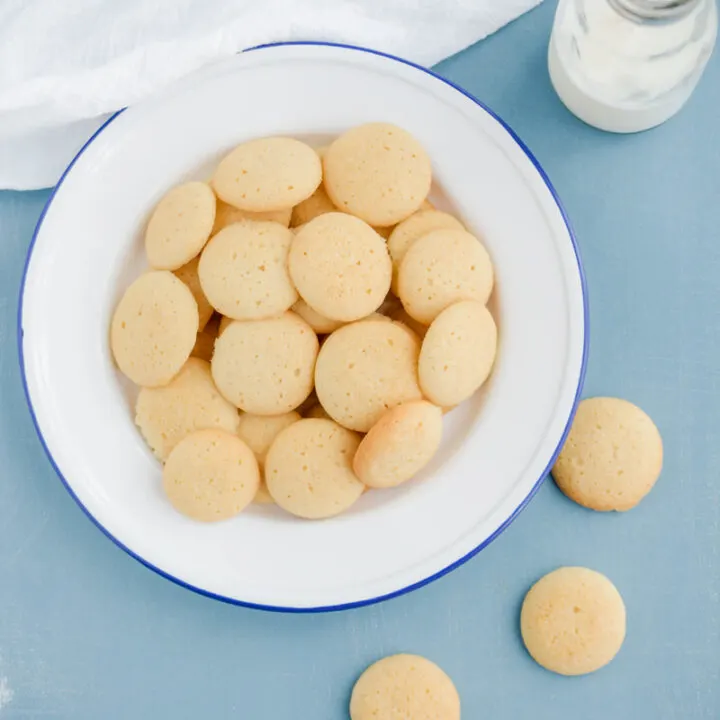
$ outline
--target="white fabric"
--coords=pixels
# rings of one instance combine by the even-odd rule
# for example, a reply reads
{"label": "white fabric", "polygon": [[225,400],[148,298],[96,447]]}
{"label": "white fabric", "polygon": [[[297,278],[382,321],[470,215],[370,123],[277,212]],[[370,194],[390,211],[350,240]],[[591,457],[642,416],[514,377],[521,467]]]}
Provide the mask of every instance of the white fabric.
{"label": "white fabric", "polygon": [[328,40],[372,47],[428,66],[463,49],[538,4],[542,0],[4,0],[0,5],[0,188],[29,189],[53,185],[76,152],[110,112],[136,102],[166,84],[210,62],[258,44],[290,40]]}

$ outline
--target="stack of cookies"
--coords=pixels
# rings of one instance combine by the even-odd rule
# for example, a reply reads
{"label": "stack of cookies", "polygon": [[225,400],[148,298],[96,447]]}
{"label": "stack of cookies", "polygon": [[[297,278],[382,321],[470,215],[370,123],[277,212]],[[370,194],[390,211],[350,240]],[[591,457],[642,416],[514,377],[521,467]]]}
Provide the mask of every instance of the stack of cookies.
{"label": "stack of cookies", "polygon": [[218,164],[210,183],[190,182],[172,189],[160,200],[147,225],[145,243],[150,269],[127,289],[112,318],[111,348],[119,369],[139,387],[135,423],[163,466],[163,484],[169,500],[182,513],[204,522],[230,518],[253,502],[273,502],[299,518],[327,518],[348,509],[367,488],[389,488],[408,481],[427,465],[441,444],[443,412],[468,399],[488,378],[496,355],[497,329],[486,304],[493,288],[493,269],[487,251],[456,217],[435,209],[427,199],[432,183],[431,162],[417,139],[399,127],[375,122],[352,129],[321,150],[294,139],[276,137],[253,140],[237,147]]}

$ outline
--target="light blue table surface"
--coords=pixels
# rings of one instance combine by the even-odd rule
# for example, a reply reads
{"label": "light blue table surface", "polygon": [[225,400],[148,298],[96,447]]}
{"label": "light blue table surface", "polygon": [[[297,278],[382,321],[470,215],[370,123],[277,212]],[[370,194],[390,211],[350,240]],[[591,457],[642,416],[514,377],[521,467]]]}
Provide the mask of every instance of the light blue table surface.
{"label": "light blue table surface", "polygon": [[[332,720],[345,719],[351,684],[368,663],[388,653],[407,651],[424,654],[444,667],[458,685],[465,719],[525,720],[683,720],[720,719],[720,54],[715,55],[700,87],[684,112],[663,127],[638,136],[612,136],[587,128],[565,111],[549,86],[545,56],[554,3],[548,3],[481,44],[440,65],[440,72],[483,99],[512,125],[545,166],[572,219],[585,261],[591,297],[591,352],[585,394],[615,394],[636,401],[655,419],[666,441],[666,461],[661,481],[642,505],[628,514],[594,514],[567,501],[549,481],[506,533],[468,564],[426,588],[378,606],[337,614],[293,616],[246,610],[195,596],[146,570],[103,537],[73,502],[53,472],[35,436],[21,388],[16,353],[17,292],[31,233],[48,193],[0,194],[0,718],[56,718],[66,720],[201,718]],[[518,611],[524,592],[538,576],[562,564],[583,564],[608,574],[628,604],[628,636],[618,659],[596,675],[568,680],[540,669],[524,652],[518,633]]]}

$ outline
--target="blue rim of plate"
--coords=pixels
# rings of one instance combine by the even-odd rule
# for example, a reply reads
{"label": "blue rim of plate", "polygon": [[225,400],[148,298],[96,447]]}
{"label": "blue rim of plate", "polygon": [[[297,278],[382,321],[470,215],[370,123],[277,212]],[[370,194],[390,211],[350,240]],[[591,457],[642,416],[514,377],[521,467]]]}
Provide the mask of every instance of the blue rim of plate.
{"label": "blue rim of plate", "polygon": [[115,537],[94,517],[77,496],[57,465],[47,445],[38,422],[30,396],[25,369],[22,322],[24,296],[28,270],[36,241],[46,215],[56,195],[75,164],[93,142],[125,109],[119,110],[106,120],[85,143],[67,167],[49,196],[36,225],[28,250],[20,287],[17,323],[17,339],[21,379],[28,407],[37,435],[51,465],[72,498],[94,525],[119,548],[150,570],[179,586],[206,597],[226,603],[252,609],[296,614],[331,612],[358,608],[382,602],[412,592],[444,576],[464,564],[495,540],[518,516],[538,491],[551,469],[565,441],[580,400],[587,368],[589,344],[589,308],[586,278],[577,241],[566,212],[547,174],[529,149],[510,126],[486,105],[461,87],[431,70],[410,61],[377,50],[341,43],[304,41],[261,44],[243,52],[286,46],[325,46],[361,52],[382,57],[416,69],[446,84],[478,105],[503,127],[525,154],[542,179],[558,207],[572,243],[580,277],[583,302],[583,352],[578,385],[569,418],[558,445],[545,469],[528,494],[505,521],[487,538],[475,548],[443,569],[421,580],[398,590],[373,598],[336,605],[311,607],[286,607],[253,603],[217,594],[192,585],[169,574],[137,554]]}

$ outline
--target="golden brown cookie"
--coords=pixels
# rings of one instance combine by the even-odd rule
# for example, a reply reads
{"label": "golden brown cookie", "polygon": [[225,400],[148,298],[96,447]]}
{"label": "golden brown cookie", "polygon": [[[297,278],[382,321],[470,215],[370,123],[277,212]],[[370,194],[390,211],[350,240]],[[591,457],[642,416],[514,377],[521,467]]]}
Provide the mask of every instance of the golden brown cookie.
{"label": "golden brown cookie", "polygon": [[543,577],[527,593],[521,610],[521,633],[528,652],[542,667],[563,675],[580,675],[593,672],[608,664],[620,650],[624,640],[626,628],[626,612],[622,598],[613,584],[603,574],[581,567],[562,567]]}
{"label": "golden brown cookie", "polygon": [[268,490],[277,504],[294,515],[309,519],[319,519],[334,516],[348,509],[363,493],[365,487],[352,472],[352,459],[359,443],[359,436],[330,420],[318,419],[303,419],[283,430],[274,440],[266,456],[265,474]]}
{"label": "golden brown cookie", "polygon": [[463,230],[434,230],[418,239],[407,250],[398,270],[397,292],[407,312],[421,323],[429,325],[441,311],[450,305],[461,300],[476,300],[484,304],[489,298],[493,287],[494,275],[489,255],[481,243],[472,235]]}
{"label": "golden brown cookie", "polygon": [[198,328],[198,314],[197,305],[189,288],[169,271],[151,271],[142,275],[126,290],[113,315],[111,326],[111,350],[120,370],[135,383],[141,386],[150,387],[165,385],[177,374],[188,358],[195,344]]}
{"label": "golden brown cookie", "polygon": [[241,144],[222,159],[213,176],[212,185],[218,197],[225,202],[243,210],[258,212],[281,210],[295,206],[312,195],[322,180],[321,162],[316,152],[306,144],[293,138],[281,137],[270,137],[257,139]]}
{"label": "golden brown cookie", "polygon": [[384,658],[367,668],[357,681],[353,689],[350,704],[350,716],[352,720],[460,720],[460,698],[452,681],[437,665],[421,656],[401,654]]}
{"label": "golden brown cookie", "polygon": [[151,215],[145,234],[145,247],[149,263],[152,268],[160,270],[176,270],[198,255],[207,241],[212,230],[216,211],[216,198],[209,186],[201,182],[189,182],[171,189],[160,201]]}
{"label": "golden brown cookie", "polygon": [[405,219],[418,209],[426,198],[431,186],[431,163],[421,144],[407,131],[388,123],[369,123],[348,130],[329,146],[323,159],[324,182],[328,195],[335,206],[364,220],[371,225],[383,227],[393,225]]}
{"label": "golden brown cookie", "polygon": [[626,511],[636,506],[653,488],[661,472],[663,459],[662,439],[656,426],[646,413],[628,401],[617,398],[599,397],[584,400],[580,403],[569,434],[552,471],[556,484],[569,498],[586,507],[601,511]]}
{"label": "golden brown cookie", "polygon": [[458,302],[448,307],[437,316],[425,334],[420,352],[418,369],[420,386],[425,396],[435,404],[445,407],[454,406],[470,397],[488,378],[495,359],[497,347],[497,329],[491,314],[482,303],[473,300]]}
{"label": "golden brown cookie", "polygon": [[288,251],[293,240],[293,233],[288,229],[274,222],[248,222],[232,224],[212,237],[203,251],[198,268],[200,283],[205,294],[212,306],[226,317],[243,320],[259,319],[277,316],[289,309],[299,297],[290,279],[287,266]]}
{"label": "golden brown cookie", "polygon": [[206,522],[220,521],[238,515],[253,499],[259,486],[260,478],[257,462],[252,452],[245,443],[235,435],[221,430],[200,430],[189,435],[179,442],[170,453],[163,471],[163,486],[168,499],[179,512],[193,519]]}
{"label": "golden brown cookie", "polygon": [[380,418],[386,410],[407,401],[422,399],[422,394],[418,385],[417,366],[419,343],[413,334],[392,322],[368,320],[349,324],[337,330],[326,339],[319,353],[315,375],[316,392],[325,411],[339,423],[348,428],[366,433]]}
{"label": "golden brown cookie", "polygon": [[391,263],[384,240],[362,220],[343,213],[335,212],[322,215],[307,223],[296,233],[288,258],[290,276],[302,299],[315,311],[330,319],[342,321],[353,321],[371,314],[382,304],[389,290],[391,277]]}
{"label": "golden brown cookie", "polygon": [[438,450],[442,435],[442,410],[427,401],[412,401],[397,406],[385,412],[362,440],[354,459],[353,466],[355,473],[365,485],[375,488],[394,487],[411,479],[427,465]]}
{"label": "golden brown cookie", "polygon": [[212,364],[212,375],[218,389],[231,402],[246,412],[259,415],[279,415],[295,409],[307,398],[313,387],[313,375],[318,349],[317,337],[310,327],[296,314],[288,312],[281,316],[265,320],[233,321],[216,341]]}

